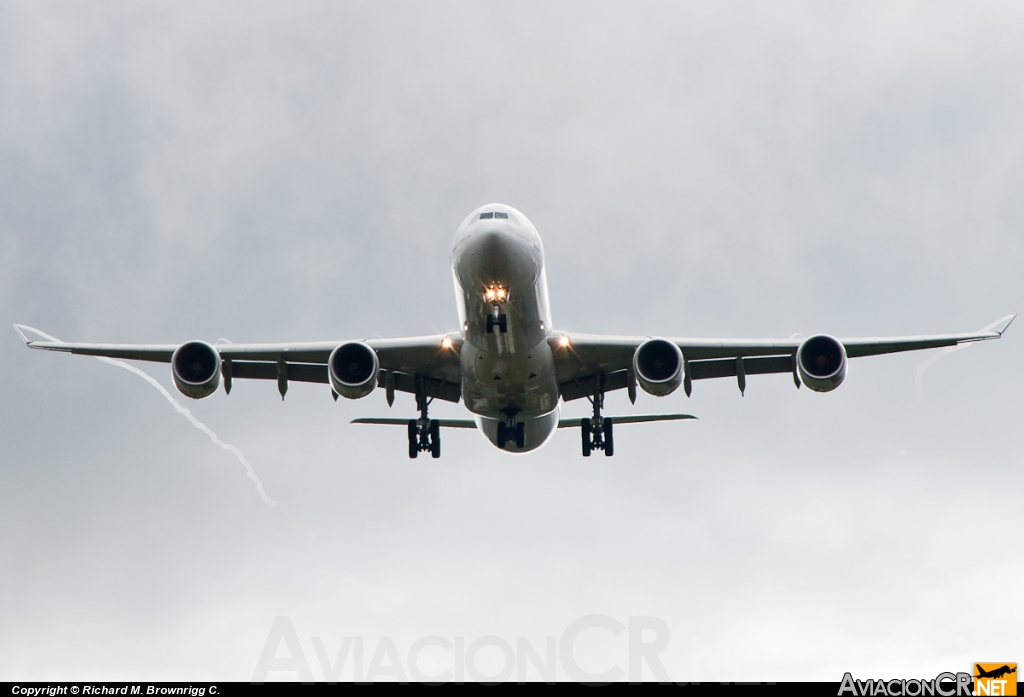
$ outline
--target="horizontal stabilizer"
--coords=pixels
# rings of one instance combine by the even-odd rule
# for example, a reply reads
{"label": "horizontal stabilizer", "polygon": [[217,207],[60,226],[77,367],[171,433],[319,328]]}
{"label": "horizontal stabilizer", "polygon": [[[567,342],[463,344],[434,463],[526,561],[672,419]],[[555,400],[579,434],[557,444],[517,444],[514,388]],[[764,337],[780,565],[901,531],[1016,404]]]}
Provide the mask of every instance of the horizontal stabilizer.
{"label": "horizontal stabilizer", "polygon": [[[611,417],[613,425],[665,421],[688,420],[696,420],[697,417],[687,414],[656,414],[652,415],[615,416]],[[561,419],[557,428],[572,428],[581,426],[582,417],[575,419]]]}
{"label": "horizontal stabilizer", "polygon": [[[393,418],[358,418],[350,422],[356,424],[391,425],[407,426],[411,419]],[[466,419],[439,419],[439,426],[445,428],[452,428],[475,429],[476,425],[475,421]]]}

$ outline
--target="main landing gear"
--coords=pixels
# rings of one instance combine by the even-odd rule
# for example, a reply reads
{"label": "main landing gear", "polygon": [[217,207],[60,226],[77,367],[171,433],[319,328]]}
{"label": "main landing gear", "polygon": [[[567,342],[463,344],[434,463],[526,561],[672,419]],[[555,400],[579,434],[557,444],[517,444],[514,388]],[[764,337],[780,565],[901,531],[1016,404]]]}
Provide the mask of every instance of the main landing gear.
{"label": "main landing gear", "polygon": [[601,413],[604,398],[603,381],[603,376],[597,376],[595,380],[595,395],[587,398],[593,404],[594,414],[592,419],[585,418],[581,419],[582,455],[588,458],[594,449],[603,449],[606,456],[611,457],[614,453],[612,418],[608,417],[602,418]]}
{"label": "main landing gear", "polygon": [[428,418],[428,407],[433,398],[427,399],[422,383],[420,383],[416,394],[417,406],[421,415],[419,419],[411,419],[408,424],[409,458],[417,458],[419,451],[429,451],[434,459],[440,458],[440,427],[439,420]]}
{"label": "main landing gear", "polygon": [[515,422],[516,411],[505,412],[507,416],[506,421],[498,423],[497,430],[497,444],[503,449],[505,449],[509,441],[514,441],[517,447],[521,449],[525,446],[525,422]]}

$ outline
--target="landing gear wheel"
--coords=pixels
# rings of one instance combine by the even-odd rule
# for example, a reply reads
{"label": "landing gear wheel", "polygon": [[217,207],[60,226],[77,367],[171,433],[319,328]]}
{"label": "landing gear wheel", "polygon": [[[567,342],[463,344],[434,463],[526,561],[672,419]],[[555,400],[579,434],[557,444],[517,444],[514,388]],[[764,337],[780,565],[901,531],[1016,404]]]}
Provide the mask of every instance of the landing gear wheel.
{"label": "landing gear wheel", "polygon": [[486,333],[493,333],[494,329],[495,321],[493,315],[487,315],[486,320]]}
{"label": "landing gear wheel", "polygon": [[507,314],[500,314],[498,320],[498,324],[501,334],[507,333],[508,327],[507,318]]}
{"label": "landing gear wheel", "polygon": [[609,457],[613,456],[614,452],[614,448],[612,426],[612,418],[603,418],[604,454]]}
{"label": "landing gear wheel", "polygon": [[409,458],[416,459],[419,451],[417,419],[411,419],[408,424]]}
{"label": "landing gear wheel", "polygon": [[498,447],[505,449],[506,444],[508,439],[507,427],[504,422],[499,422],[497,428],[497,439]]}
{"label": "landing gear wheel", "polygon": [[440,435],[440,429],[439,420],[434,419],[430,421],[430,449],[432,457],[436,459],[440,457],[441,450]]}
{"label": "landing gear wheel", "polygon": [[516,446],[520,449],[524,448],[525,444],[525,422],[520,422],[516,425],[515,432],[515,440]]}
{"label": "landing gear wheel", "polygon": [[582,455],[585,457],[590,457],[592,446],[590,423],[589,419],[585,418],[581,420],[582,446]]}

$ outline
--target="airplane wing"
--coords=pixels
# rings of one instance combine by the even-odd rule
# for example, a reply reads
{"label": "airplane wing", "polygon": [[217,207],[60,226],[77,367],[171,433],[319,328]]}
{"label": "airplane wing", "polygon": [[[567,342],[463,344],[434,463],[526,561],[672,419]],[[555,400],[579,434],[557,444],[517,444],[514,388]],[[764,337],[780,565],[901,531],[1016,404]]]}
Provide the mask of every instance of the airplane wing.
{"label": "airplane wing", "polygon": [[[629,388],[631,399],[635,397],[635,379],[632,362],[637,347],[651,337],[624,337],[566,333],[556,333],[548,340],[555,358],[563,399],[567,401],[593,395],[598,379],[602,382],[604,391]],[[796,353],[804,339],[712,339],[668,338],[682,353],[688,381],[727,377],[738,377],[743,390],[746,375],[774,373],[793,373],[796,381]],[[849,358],[945,347],[1000,338],[1015,317],[1011,314],[975,332],[952,334],[895,337],[839,338]]]}
{"label": "airplane wing", "polygon": [[[364,341],[374,349],[380,362],[378,385],[398,391],[416,393],[417,378],[424,381],[425,392],[431,397],[457,402],[461,399],[460,366],[461,336],[452,334],[396,339],[369,339]],[[299,343],[221,344],[216,346],[223,362],[226,389],[230,389],[230,379],[254,379],[277,380],[283,395],[289,381],[329,384],[327,363],[332,350],[346,341],[333,341]],[[30,348],[109,358],[169,363],[178,344],[156,344],[152,345],[73,343],[58,341],[39,341],[30,339],[24,331],[42,334],[36,330],[16,324],[15,329]]]}

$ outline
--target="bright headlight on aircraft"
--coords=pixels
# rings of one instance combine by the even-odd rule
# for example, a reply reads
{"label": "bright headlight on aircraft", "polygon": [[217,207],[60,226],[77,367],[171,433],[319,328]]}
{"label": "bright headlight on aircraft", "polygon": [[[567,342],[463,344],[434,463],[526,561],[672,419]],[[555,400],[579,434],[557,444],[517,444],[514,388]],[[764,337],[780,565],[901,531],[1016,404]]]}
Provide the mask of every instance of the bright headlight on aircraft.
{"label": "bright headlight on aircraft", "polygon": [[499,284],[492,284],[485,290],[484,295],[486,300],[493,303],[498,302],[506,302],[510,292]]}
{"label": "bright headlight on aircraft", "polygon": [[447,349],[451,348],[453,344],[450,338],[449,337],[445,337],[442,341],[442,347],[446,349]]}
{"label": "bright headlight on aircraft", "polygon": [[569,338],[566,336],[561,336],[558,342],[559,346],[564,348],[569,346]]}

